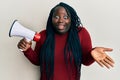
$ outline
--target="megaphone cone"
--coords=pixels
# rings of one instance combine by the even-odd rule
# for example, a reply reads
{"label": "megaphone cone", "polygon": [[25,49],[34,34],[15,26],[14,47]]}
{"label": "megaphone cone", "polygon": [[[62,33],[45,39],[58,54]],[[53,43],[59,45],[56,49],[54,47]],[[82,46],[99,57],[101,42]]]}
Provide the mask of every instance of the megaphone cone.
{"label": "megaphone cone", "polygon": [[19,20],[14,20],[14,22],[13,22],[11,27],[9,31],[9,37],[15,36],[22,37],[26,38],[26,39],[28,42],[32,40],[35,41],[39,41],[41,36],[40,35],[40,34],[33,31],[22,26],[18,21]]}

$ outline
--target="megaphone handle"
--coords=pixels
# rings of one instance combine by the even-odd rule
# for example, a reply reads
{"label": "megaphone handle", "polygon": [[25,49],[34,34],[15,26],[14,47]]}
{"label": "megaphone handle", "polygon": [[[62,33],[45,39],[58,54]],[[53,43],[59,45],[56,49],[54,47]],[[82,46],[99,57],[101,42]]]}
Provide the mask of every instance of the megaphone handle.
{"label": "megaphone handle", "polygon": [[31,40],[27,38],[25,38],[27,42],[30,42]]}
{"label": "megaphone handle", "polygon": [[[31,40],[27,38],[25,38],[27,42],[30,42]],[[24,50],[20,49],[18,50],[22,51]]]}

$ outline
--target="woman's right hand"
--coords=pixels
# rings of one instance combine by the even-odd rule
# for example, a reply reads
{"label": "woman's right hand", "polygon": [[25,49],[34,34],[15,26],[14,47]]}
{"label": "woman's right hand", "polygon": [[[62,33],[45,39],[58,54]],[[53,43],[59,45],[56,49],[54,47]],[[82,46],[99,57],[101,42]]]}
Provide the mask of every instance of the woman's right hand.
{"label": "woman's right hand", "polygon": [[17,47],[20,49],[22,49],[22,51],[26,51],[31,47],[32,43],[32,41],[29,42],[28,43],[24,37],[23,39],[21,39],[18,43]]}

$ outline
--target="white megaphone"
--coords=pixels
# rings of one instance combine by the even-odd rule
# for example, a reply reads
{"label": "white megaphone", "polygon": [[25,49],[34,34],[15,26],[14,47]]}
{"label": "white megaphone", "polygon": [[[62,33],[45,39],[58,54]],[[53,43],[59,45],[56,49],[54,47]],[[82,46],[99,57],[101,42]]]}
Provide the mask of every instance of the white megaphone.
{"label": "white megaphone", "polygon": [[22,26],[18,21],[19,20],[14,20],[14,22],[13,22],[11,27],[9,31],[9,37],[16,36],[25,38],[27,41],[27,42],[32,41],[36,41],[36,42],[40,40],[41,36],[39,33],[33,31]]}

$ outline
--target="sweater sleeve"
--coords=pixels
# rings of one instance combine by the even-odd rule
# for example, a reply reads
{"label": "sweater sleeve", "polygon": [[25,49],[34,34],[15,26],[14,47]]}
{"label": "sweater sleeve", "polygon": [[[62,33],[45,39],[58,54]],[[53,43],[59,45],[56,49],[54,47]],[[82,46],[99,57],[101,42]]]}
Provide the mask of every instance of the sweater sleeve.
{"label": "sweater sleeve", "polygon": [[31,48],[27,49],[29,50],[23,52],[24,54],[32,64],[37,65],[39,65],[39,55],[37,54],[40,54],[36,52]]}
{"label": "sweater sleeve", "polygon": [[87,66],[88,66],[94,62],[94,60],[91,55],[92,45],[92,44],[89,32],[83,27],[79,33],[81,46],[82,48],[82,64],[83,64]]}

